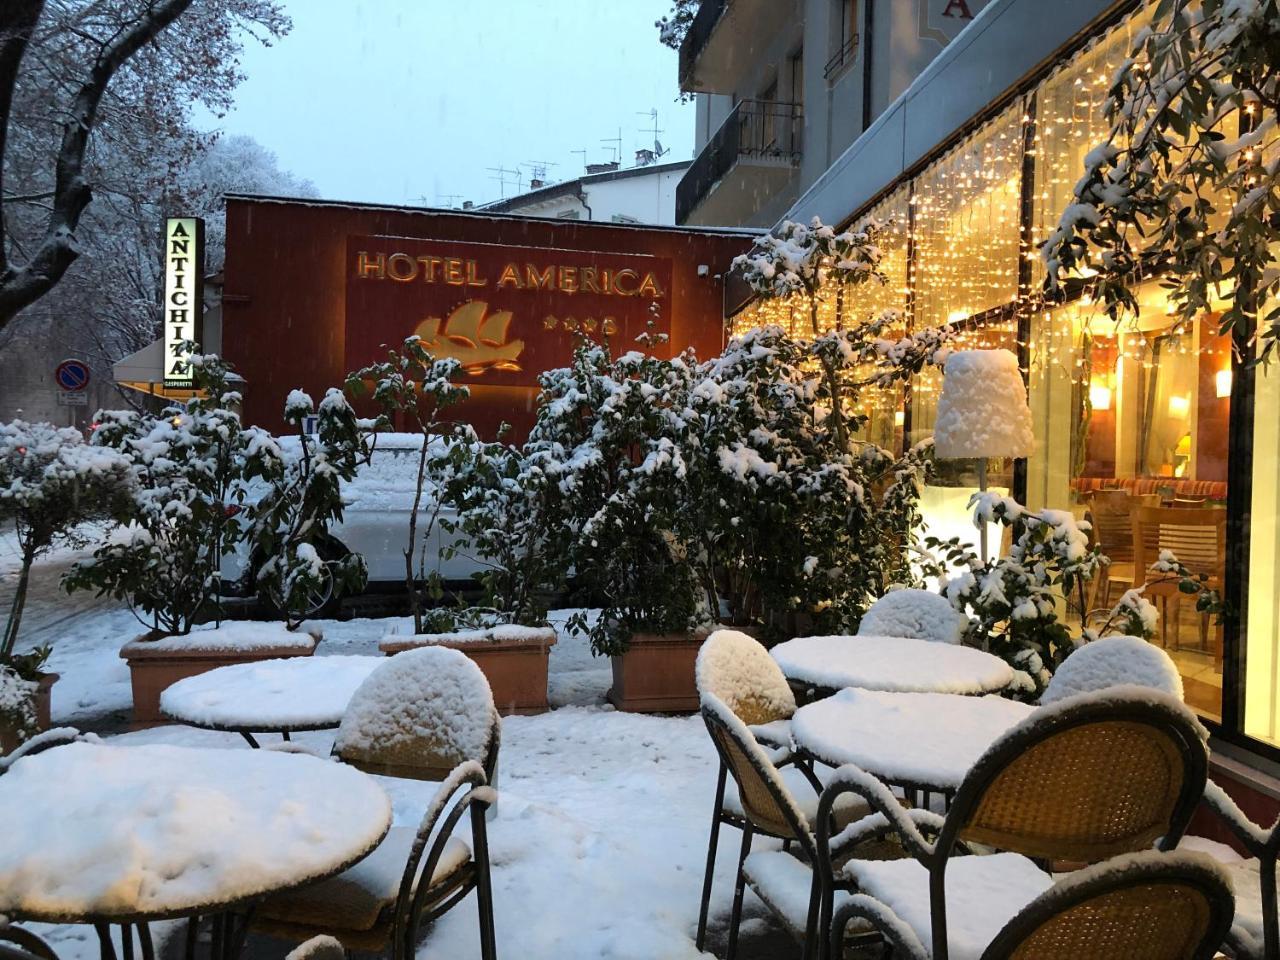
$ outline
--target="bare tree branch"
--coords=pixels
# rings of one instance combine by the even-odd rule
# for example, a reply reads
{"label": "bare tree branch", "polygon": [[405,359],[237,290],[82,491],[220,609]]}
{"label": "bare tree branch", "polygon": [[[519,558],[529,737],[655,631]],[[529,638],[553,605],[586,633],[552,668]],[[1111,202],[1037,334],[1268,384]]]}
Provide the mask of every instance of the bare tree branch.
{"label": "bare tree branch", "polygon": [[[44,7],[44,0],[10,0],[0,20],[0,196],[3,192],[4,162],[7,135],[20,64]],[[0,206],[0,277],[8,273],[8,245],[2,204]]]}

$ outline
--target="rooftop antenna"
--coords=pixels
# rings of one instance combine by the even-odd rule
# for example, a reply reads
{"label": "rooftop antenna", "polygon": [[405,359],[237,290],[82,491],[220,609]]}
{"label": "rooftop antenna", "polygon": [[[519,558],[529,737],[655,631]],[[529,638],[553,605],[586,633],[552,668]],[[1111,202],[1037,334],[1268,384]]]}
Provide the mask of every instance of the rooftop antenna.
{"label": "rooftop antenna", "polygon": [[505,199],[505,190],[508,185],[514,182],[517,192],[519,192],[521,177],[519,169],[511,170],[504,167],[506,166],[500,166],[496,168],[486,168],[491,174],[490,179],[499,183],[500,187],[500,197]]}
{"label": "rooftop antenna", "polygon": [[548,170],[558,165],[557,163],[543,160],[528,160],[519,165],[529,169],[529,178],[532,189],[532,181],[538,181],[545,185],[548,180]]}
{"label": "rooftop antenna", "polygon": [[[459,201],[463,199],[463,195],[453,194],[443,194],[437,193],[436,200],[437,205],[443,204],[447,209],[456,209]],[[427,198],[421,196],[419,200],[425,203]]]}
{"label": "rooftop antenna", "polygon": [[659,110],[655,107],[646,112],[638,112],[638,115],[650,117],[652,128],[646,128],[641,131],[652,134],[653,150],[655,157],[660,157],[669,152],[669,149],[664,149],[658,137],[659,133],[666,132],[658,126],[659,116]]}
{"label": "rooftop antenna", "polygon": [[601,143],[605,145],[613,145],[608,147],[612,155],[612,162],[620,164],[621,160],[622,128],[618,127],[618,135],[614,138],[602,138]]}
{"label": "rooftop antenna", "polygon": [[581,155],[582,159],[582,165],[584,172],[587,165],[587,156],[588,152],[586,148],[570,151],[571,153]]}

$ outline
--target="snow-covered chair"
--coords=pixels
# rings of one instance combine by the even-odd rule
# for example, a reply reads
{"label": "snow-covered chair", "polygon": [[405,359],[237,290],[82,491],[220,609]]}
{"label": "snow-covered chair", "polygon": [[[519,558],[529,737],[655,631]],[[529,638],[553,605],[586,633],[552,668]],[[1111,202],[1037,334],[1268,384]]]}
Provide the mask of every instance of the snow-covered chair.
{"label": "snow-covered chair", "polygon": [[[1130,960],[1134,957],[1159,957],[1168,960],[1197,960],[1213,956],[1231,926],[1232,890],[1229,877],[1219,865],[1203,854],[1147,851],[1122,856],[1087,867],[1065,877],[1021,909],[982,951],[980,960],[1014,960],[1019,957],[1040,960]],[[929,960],[930,954],[913,930],[867,895],[853,896],[836,911],[832,934],[833,943],[843,943],[849,923],[876,916],[896,959]]]}
{"label": "snow-covered chair", "polygon": [[1236,910],[1229,941],[1235,955],[1244,958],[1280,957],[1280,923],[1277,899],[1277,856],[1280,851],[1280,817],[1267,828],[1254,823],[1219,785],[1210,780],[1204,792],[1204,801],[1227,825],[1254,859],[1224,865],[1232,877],[1236,896]]}
{"label": "snow-covered chair", "polygon": [[335,737],[334,752],[341,760],[373,774],[439,781],[464,760],[478,760],[491,780],[495,771],[500,739],[500,720],[487,679],[473,661],[457,650],[443,647],[421,647],[396,654],[377,667],[353,693]]}
{"label": "snow-covered chair", "polygon": [[39,733],[25,741],[10,753],[0,756],[0,775],[4,774],[13,764],[24,757],[31,756],[62,745],[83,741],[96,742],[100,739],[93,733],[82,733],[74,727],[56,727]]}
{"label": "snow-covered chair", "polygon": [[[833,910],[843,905],[891,938],[909,930],[930,958],[976,960],[1009,922],[1055,882],[1036,861],[1060,861],[1088,864],[1158,845],[1161,850],[1175,849],[1205,787],[1208,755],[1202,726],[1181,702],[1155,691],[1126,687],[1064,700],[1037,710],[994,743],[966,774],[945,817],[933,819],[938,838],[930,844],[919,829],[927,816],[905,812],[883,783],[851,764],[836,771],[823,795],[816,824],[820,874],[833,877],[823,899],[820,929],[830,933]],[[865,799],[876,813],[833,836],[826,814],[849,791]],[[858,858],[855,845],[896,833],[910,856],[906,859],[878,861]],[[990,855],[960,855],[966,843],[979,843],[1001,851]],[[876,903],[856,900],[839,888],[852,888]]]}
{"label": "snow-covered chair", "polygon": [[14,926],[5,918],[0,915],[0,960],[58,960],[57,955],[45,940],[30,931]]}
{"label": "snow-covered chair", "polygon": [[1072,652],[1062,663],[1041,696],[1040,704],[1048,705],[1078,694],[1093,692],[1120,685],[1135,685],[1154,689],[1183,700],[1182,680],[1175,663],[1165,651],[1141,638],[1130,636],[1110,636],[1089,642]]}
{"label": "snow-covered chair", "polygon": [[[748,882],[765,903],[770,906],[793,934],[803,938],[807,950],[817,942],[819,896],[823,884],[814,865],[818,862],[814,836],[817,802],[804,803],[792,791],[775,762],[776,754],[761,744],[746,725],[717,695],[707,692],[701,695],[701,712],[722,764],[733,776],[740,805],[742,838],[725,960],[734,960],[745,887]],[[846,796],[823,813],[837,829],[866,815],[870,809],[858,797]],[[773,857],[759,876],[750,869],[751,859],[762,854],[750,854],[753,839],[757,834],[785,841],[783,850],[764,854]]]}
{"label": "snow-covered chair", "polygon": [[[442,781],[418,826],[394,826],[373,853],[334,878],[266,898],[253,915],[253,928],[300,943],[320,934],[337,935],[346,948],[366,952],[388,952],[392,960],[412,960],[420,930],[475,890],[479,916],[481,957],[492,960],[496,953],[485,811],[497,800],[491,785],[497,761],[500,725],[490,689],[480,669],[461,652],[443,647],[425,647],[399,653],[375,669],[353,695],[334,744],[337,758],[373,774]],[[463,814],[470,814],[470,844],[453,833]]]}
{"label": "snow-covered chair", "polygon": [[905,588],[890,591],[870,605],[864,615],[857,633],[863,636],[889,636],[906,637],[944,643],[960,643],[968,626],[968,618],[957,610],[941,595],[923,589]]}

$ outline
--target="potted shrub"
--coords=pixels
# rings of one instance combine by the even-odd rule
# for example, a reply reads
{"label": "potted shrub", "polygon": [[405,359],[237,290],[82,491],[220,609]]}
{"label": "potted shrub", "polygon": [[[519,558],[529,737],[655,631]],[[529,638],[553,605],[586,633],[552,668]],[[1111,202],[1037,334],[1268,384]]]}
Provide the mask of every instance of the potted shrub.
{"label": "potted shrub", "polygon": [[247,483],[281,457],[272,436],[255,428],[243,429],[236,408],[240,395],[230,386],[228,366],[216,357],[195,355],[192,360],[196,395],[184,404],[168,406],[159,416],[129,411],[101,411],[91,444],[103,453],[113,451],[129,459],[132,480],[126,522],[111,530],[90,558],[75,565],[63,580],[68,590],[89,589],[125,602],[146,630],[123,645],[120,654],[130,666],[135,724],[160,722],[159,695],[174,681],[234,662],[312,654],[316,638],[293,634],[274,624],[222,624],[220,565],[245,534]]}
{"label": "potted shrub", "polygon": [[29,736],[49,727],[51,689],[58,676],[43,670],[51,649],[45,645],[21,654],[16,651],[33,562],[57,542],[81,546],[87,540],[78,526],[88,520],[108,518],[122,509],[132,480],[129,460],[116,452],[91,447],[77,430],[17,420],[0,425],[0,524],[13,523],[21,559],[14,594],[0,642],[0,752],[9,752]]}
{"label": "potted shrub", "polygon": [[[662,360],[633,351],[612,360],[605,347],[584,340],[570,367],[543,373],[538,418],[527,445],[529,453],[560,491],[561,529],[571,532],[563,548],[565,564],[603,608],[593,624],[582,614],[570,620],[570,629],[589,634],[593,654],[611,656],[615,678],[609,697],[621,709],[643,711],[693,711],[698,705],[693,669],[699,644],[710,628],[713,613],[699,590],[691,532],[687,450],[696,443],[686,411],[694,359],[688,355]],[[648,334],[650,348],[660,341]]]}

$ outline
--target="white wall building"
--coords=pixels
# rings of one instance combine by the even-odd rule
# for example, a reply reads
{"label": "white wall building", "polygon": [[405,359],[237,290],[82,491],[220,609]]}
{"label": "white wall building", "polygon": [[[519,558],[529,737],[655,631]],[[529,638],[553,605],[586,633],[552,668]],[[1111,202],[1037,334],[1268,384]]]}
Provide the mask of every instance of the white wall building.
{"label": "white wall building", "polygon": [[656,225],[675,225],[676,188],[690,165],[690,160],[670,163],[658,163],[618,170],[613,164],[593,164],[586,175],[576,179],[548,185],[540,185],[523,194],[483,205],[480,210],[561,219]]}

